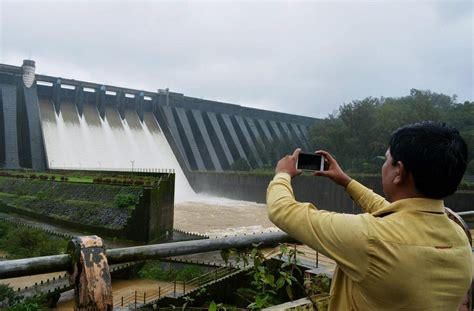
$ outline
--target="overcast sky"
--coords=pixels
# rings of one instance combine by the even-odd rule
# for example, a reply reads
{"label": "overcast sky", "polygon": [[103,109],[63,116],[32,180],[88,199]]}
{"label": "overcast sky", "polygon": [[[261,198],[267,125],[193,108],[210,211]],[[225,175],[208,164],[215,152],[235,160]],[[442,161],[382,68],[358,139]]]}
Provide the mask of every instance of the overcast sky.
{"label": "overcast sky", "polygon": [[458,101],[474,100],[473,74],[474,56],[474,24],[473,1],[326,1],[284,1],[209,2],[123,1],[0,1],[0,62],[20,66],[23,59],[32,57],[37,63],[37,73],[153,91],[163,87],[190,96],[227,102],[253,107],[323,118],[344,103],[370,96],[406,96],[411,88],[426,89],[450,95],[458,94]]}

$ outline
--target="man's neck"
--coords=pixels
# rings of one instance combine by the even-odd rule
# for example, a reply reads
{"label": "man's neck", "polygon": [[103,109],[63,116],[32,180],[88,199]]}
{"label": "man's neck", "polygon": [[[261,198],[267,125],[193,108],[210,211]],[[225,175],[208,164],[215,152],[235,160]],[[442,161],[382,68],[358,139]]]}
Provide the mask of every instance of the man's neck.
{"label": "man's neck", "polygon": [[427,196],[422,194],[418,191],[415,189],[403,189],[394,194],[391,200],[392,203],[403,199],[418,198],[428,198]]}

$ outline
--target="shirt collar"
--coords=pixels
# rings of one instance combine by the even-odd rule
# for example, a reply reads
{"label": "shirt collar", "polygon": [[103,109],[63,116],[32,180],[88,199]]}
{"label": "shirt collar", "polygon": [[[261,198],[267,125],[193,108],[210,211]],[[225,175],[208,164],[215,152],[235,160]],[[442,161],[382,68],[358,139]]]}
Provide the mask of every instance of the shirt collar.
{"label": "shirt collar", "polygon": [[424,198],[409,198],[396,201],[378,210],[371,215],[376,216],[381,216],[385,214],[401,211],[416,212],[444,213],[444,200],[439,200]]}

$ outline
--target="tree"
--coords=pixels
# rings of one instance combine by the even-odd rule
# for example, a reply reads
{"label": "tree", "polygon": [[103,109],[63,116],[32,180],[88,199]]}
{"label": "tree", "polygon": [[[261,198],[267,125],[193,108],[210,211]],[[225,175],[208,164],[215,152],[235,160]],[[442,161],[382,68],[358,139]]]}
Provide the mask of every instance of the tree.
{"label": "tree", "polygon": [[451,97],[426,90],[411,89],[410,95],[397,98],[368,98],[361,100],[356,100],[341,106],[337,114],[331,114],[325,119],[315,123],[310,129],[311,145],[314,149],[325,149],[332,153],[338,160],[343,168],[358,172],[379,172],[380,164],[377,160],[386,151],[389,138],[392,132],[403,125],[427,120],[445,122],[457,128],[468,144],[469,152],[469,160],[473,159],[474,153],[474,102],[457,103],[455,95]]}

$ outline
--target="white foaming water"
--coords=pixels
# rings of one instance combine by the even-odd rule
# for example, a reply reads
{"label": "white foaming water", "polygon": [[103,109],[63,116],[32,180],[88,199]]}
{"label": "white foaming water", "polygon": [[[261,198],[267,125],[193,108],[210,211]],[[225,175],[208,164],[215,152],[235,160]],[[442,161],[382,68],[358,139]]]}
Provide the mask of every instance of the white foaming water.
{"label": "white foaming water", "polygon": [[[235,208],[245,208],[251,206],[255,207],[256,206],[263,208],[265,208],[267,204],[257,203],[255,202],[238,200],[221,197],[214,196],[211,194],[204,193],[200,193],[193,197],[192,202],[205,203],[212,205],[216,205]],[[185,201],[191,201],[190,199]]]}
{"label": "white foaming water", "polygon": [[175,189],[175,202],[190,201],[198,197],[189,184],[177,160],[152,113],[148,112],[144,113],[144,122],[140,121],[137,114],[133,111],[127,111],[124,121],[120,117],[116,109],[106,109],[105,121],[101,119],[96,108],[90,105],[84,105],[83,117],[78,116],[75,104],[62,102],[59,116],[55,112],[52,103],[48,101],[40,101],[40,107],[42,128],[49,167],[55,169],[115,169],[119,170],[146,169],[174,169],[176,174]]}

